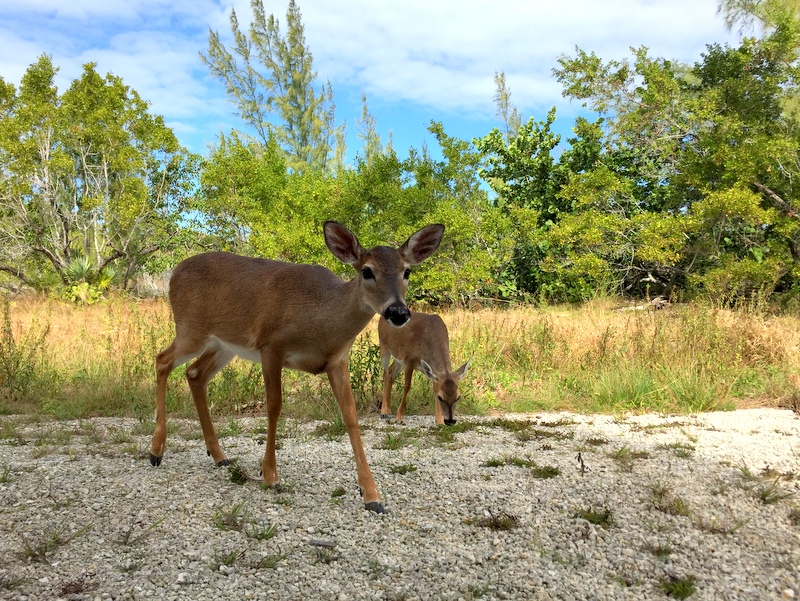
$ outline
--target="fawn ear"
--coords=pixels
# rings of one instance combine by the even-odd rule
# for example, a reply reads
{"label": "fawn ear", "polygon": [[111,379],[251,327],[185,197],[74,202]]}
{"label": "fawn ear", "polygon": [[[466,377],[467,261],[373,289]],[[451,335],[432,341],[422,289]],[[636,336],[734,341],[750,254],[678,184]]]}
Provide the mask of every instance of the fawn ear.
{"label": "fawn ear", "polygon": [[399,249],[405,260],[411,265],[415,265],[420,263],[429,257],[436,251],[440,244],[445,230],[445,226],[441,224],[433,224],[425,227],[412,234],[404,244]]}
{"label": "fawn ear", "polygon": [[434,382],[437,378],[434,372],[432,367],[424,360],[420,359],[420,365],[422,373],[428,378]]}
{"label": "fawn ear", "polygon": [[471,361],[471,359],[470,359],[460,367],[454,373],[454,374],[459,381],[465,376],[469,365]]}
{"label": "fawn ear", "polygon": [[363,250],[355,235],[344,226],[337,222],[328,220],[323,224],[324,236],[326,244],[333,255],[343,263],[352,265],[358,261],[362,254]]}

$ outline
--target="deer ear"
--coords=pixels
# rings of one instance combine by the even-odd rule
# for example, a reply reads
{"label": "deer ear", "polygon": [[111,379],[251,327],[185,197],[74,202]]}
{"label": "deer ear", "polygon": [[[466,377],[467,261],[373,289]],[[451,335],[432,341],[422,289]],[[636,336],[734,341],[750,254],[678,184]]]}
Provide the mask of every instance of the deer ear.
{"label": "deer ear", "polygon": [[419,264],[433,254],[439,246],[446,228],[441,224],[433,224],[423,228],[412,234],[399,250],[407,262],[412,265]]}
{"label": "deer ear", "polygon": [[332,254],[343,263],[352,265],[358,261],[361,255],[363,250],[355,235],[344,226],[335,221],[326,221],[324,224],[324,236],[326,244]]}
{"label": "deer ear", "polygon": [[436,375],[434,372],[432,367],[424,360],[420,359],[420,365],[422,373],[428,378],[433,381],[437,380],[436,379]]}
{"label": "deer ear", "polygon": [[471,359],[469,359],[466,363],[461,366],[457,371],[456,369],[455,375],[457,375],[458,380],[461,380],[466,374],[469,365],[471,361]]}

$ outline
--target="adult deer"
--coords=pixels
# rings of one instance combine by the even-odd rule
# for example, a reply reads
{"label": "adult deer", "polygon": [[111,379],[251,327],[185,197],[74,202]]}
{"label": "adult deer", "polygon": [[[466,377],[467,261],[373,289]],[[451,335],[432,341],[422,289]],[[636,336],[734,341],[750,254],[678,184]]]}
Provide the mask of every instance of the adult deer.
{"label": "adult deer", "polygon": [[219,445],[207,406],[207,383],[236,355],[261,364],[265,383],[269,435],[261,467],[264,483],[275,486],[279,480],[275,456],[276,428],[282,405],[281,371],[286,368],[327,375],[347,429],[356,462],[359,484],[367,509],[381,514],[384,510],[364,453],[349,376],[349,351],[357,336],[377,312],[395,327],[403,326],[410,317],[405,301],[411,265],[421,263],[438,248],[445,229],[440,223],[417,230],[399,249],[383,246],[363,249],[354,234],[338,222],[328,221],[324,224],[324,239],[333,256],[357,269],[357,276],[346,283],[325,267],[281,262],[217,252],[196,255],[176,265],[170,281],[169,297],[177,334],[171,344],[157,356],[157,392],[156,425],[149,458],[154,467],[160,464],[165,451],[166,441],[165,397],[168,376],[175,367],[197,358],[186,370],[189,387],[195,402],[208,453],[219,466],[230,464]]}
{"label": "adult deer", "polygon": [[[458,384],[465,374],[469,364],[469,360],[454,372],[451,368],[448,331],[442,319],[437,315],[412,312],[409,321],[402,329],[394,328],[383,317],[378,324],[381,359],[384,371],[381,416],[388,419],[390,411],[392,384],[401,370],[405,367],[405,380],[402,398],[396,417],[397,422],[403,419],[407,396],[410,389],[414,370],[418,370],[431,380],[435,398],[436,412],[435,420],[437,424],[452,425],[456,423],[455,414],[455,404],[460,398]],[[393,356],[395,361],[389,365]]]}

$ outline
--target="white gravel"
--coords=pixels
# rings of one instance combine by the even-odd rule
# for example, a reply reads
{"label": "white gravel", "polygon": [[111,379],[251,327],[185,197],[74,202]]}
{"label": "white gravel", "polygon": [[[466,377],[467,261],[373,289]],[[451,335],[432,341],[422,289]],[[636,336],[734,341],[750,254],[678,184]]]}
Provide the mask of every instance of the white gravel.
{"label": "white gravel", "polygon": [[[361,420],[366,451],[388,514],[380,516],[364,510],[355,485],[355,466],[347,437],[331,441],[313,434],[316,423],[285,424],[277,461],[284,486],[266,490],[256,481],[233,483],[228,468],[216,468],[206,453],[195,422],[173,420],[162,467],[152,468],[146,458],[151,432],[133,420],[96,419],[79,422],[31,422],[27,417],[0,417],[0,598],[20,600],[81,599],[319,599],[323,600],[502,599],[664,599],[663,582],[694,578],[694,599],[800,599],[800,418],[788,410],[760,409],[674,417],[649,415],[624,418],[554,414],[504,416],[532,423],[522,437],[486,418],[461,418],[466,422],[483,424],[442,443],[432,433],[433,418],[409,416],[403,426],[368,418]],[[260,419],[240,419],[241,433],[221,438],[225,451],[256,479],[263,448]],[[575,516],[585,510],[610,511],[613,522],[605,527]],[[537,479],[531,467],[513,465],[513,460],[558,468],[558,476]],[[515,517],[517,527],[499,531],[484,524],[491,518]],[[406,433],[411,443],[394,450],[380,447]],[[243,525],[242,531],[219,528],[225,518]],[[256,539],[254,531],[265,533],[271,524],[276,528],[273,538]],[[486,467],[491,459],[509,461],[500,467]],[[397,474],[398,466],[415,466],[415,471]],[[779,496],[768,504],[760,496]]]}

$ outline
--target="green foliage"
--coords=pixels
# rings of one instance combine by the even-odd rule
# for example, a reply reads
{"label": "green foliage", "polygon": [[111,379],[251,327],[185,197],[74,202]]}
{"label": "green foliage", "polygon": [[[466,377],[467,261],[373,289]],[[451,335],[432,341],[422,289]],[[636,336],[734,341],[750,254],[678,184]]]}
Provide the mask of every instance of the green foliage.
{"label": "green foliage", "polygon": [[[241,117],[257,134],[259,143],[268,147],[268,141],[274,137],[284,152],[287,166],[296,173],[310,169],[323,171],[329,167],[335,139],[341,140],[334,122],[333,93],[329,82],[318,94],[314,89],[317,75],[313,70],[313,57],[305,43],[304,28],[300,11],[294,0],[289,1],[286,16],[287,33],[281,33],[279,21],[271,14],[267,17],[262,0],[251,0],[253,20],[246,35],[241,31],[235,11],[231,10],[230,25],[234,38],[234,55],[221,43],[218,32],[211,32],[209,36],[208,55],[200,55],[213,76],[224,83],[229,100],[235,104]],[[275,123],[270,120],[270,115],[276,115]]]}
{"label": "green foliage", "polygon": [[87,63],[81,76],[60,96],[54,83],[57,70],[45,55],[27,69],[18,90],[0,79],[4,99],[0,111],[0,162],[4,174],[0,189],[0,270],[11,276],[16,283],[35,288],[51,288],[55,282],[64,284],[63,296],[89,300],[104,292],[112,281],[125,288],[155,252],[170,252],[182,241],[180,215],[186,196],[191,192],[197,167],[197,158],[183,150],[161,117],[149,115],[147,104],[117,76],[97,74],[94,63]]}

